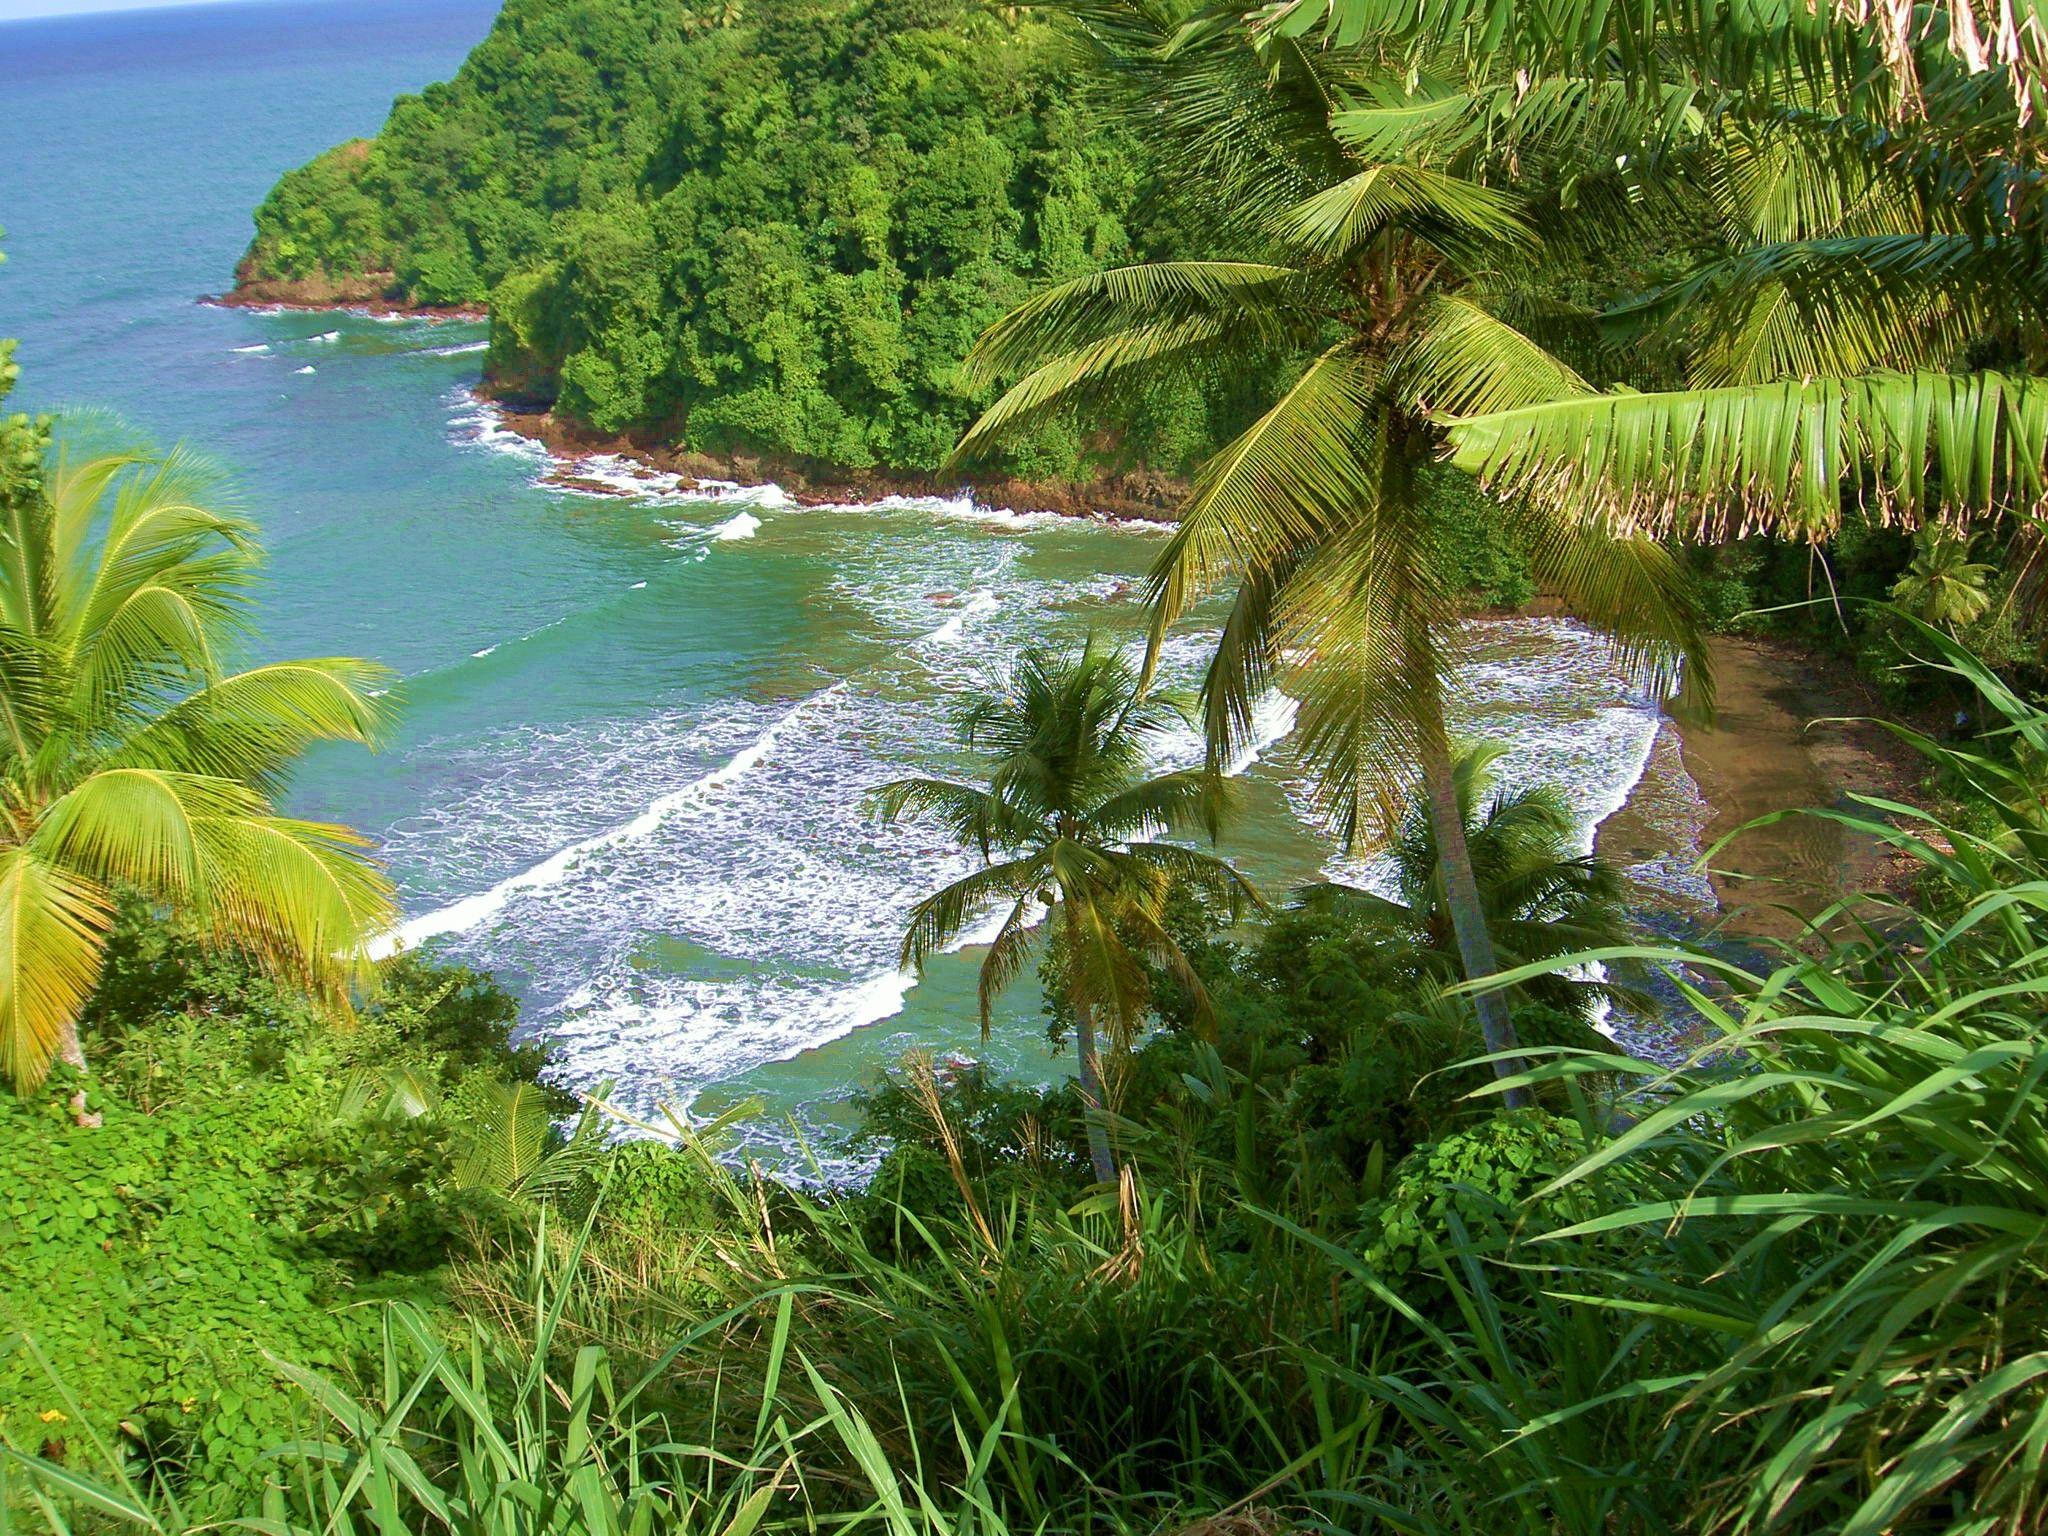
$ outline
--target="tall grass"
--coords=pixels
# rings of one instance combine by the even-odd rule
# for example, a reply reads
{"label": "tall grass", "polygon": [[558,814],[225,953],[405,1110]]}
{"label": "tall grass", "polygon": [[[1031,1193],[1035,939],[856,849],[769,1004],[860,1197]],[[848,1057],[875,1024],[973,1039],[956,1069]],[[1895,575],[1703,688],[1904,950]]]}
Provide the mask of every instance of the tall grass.
{"label": "tall grass", "polygon": [[[281,1380],[303,1395],[310,1428],[305,1437],[273,1447],[261,1505],[233,1525],[275,1536],[448,1533],[749,1536],[762,1530],[883,1528],[895,1536],[962,1536],[1006,1529],[987,1486],[998,1434],[962,1435],[956,1451],[967,1474],[946,1485],[893,1465],[864,1416],[794,1343],[795,1289],[781,1288],[755,1298],[769,1318],[759,1351],[735,1377],[764,1371],[769,1389],[724,1399],[718,1379],[697,1382],[721,1431],[709,1440],[677,1436],[671,1368],[732,1325],[733,1314],[714,1315],[681,1334],[661,1356],[628,1373],[603,1345],[570,1338],[570,1319],[604,1305],[585,1288],[588,1227],[565,1246],[553,1240],[544,1219],[527,1268],[520,1331],[479,1320],[448,1338],[412,1304],[384,1307],[380,1379],[352,1388],[290,1362],[276,1361]],[[163,1536],[194,1529],[170,1484],[117,1447],[92,1436],[86,1465],[72,1465],[0,1445],[0,1530],[11,1531],[28,1510],[54,1535],[136,1527]],[[777,1391],[784,1380],[804,1384],[801,1394]]]}
{"label": "tall grass", "polygon": [[[1838,820],[1909,855],[1924,873],[1914,900],[1867,897],[1822,916],[1808,942],[1835,934],[1817,953],[1786,946],[1774,968],[1746,968],[1708,950],[1631,948],[1589,956],[1682,966],[1684,993],[1713,1038],[1675,1072],[1639,1063],[1636,1117],[1538,1195],[1594,1190],[1596,1211],[1495,1255],[1476,1242],[1444,1256],[1442,1283],[1458,1300],[1463,1328],[1405,1412],[1418,1435],[1439,1417],[1452,1444],[1491,1443],[1508,1481],[1545,1490],[1553,1529],[1732,1531],[2026,1533],[2048,1528],[2048,838],[2048,720],[1939,630],[1905,620],[1935,666],[1976,687],[1996,725],[1976,749],[1952,747],[1896,726],[1965,805],[1957,819],[1866,796],[1852,808],[1793,812]],[[1627,1485],[1647,1475],[1679,1493],[1610,1514],[1572,1515],[1573,1465]],[[1615,1069],[1617,1062],[1562,1053],[1532,1079]]]}
{"label": "tall grass", "polygon": [[[1934,664],[1977,686],[1998,724],[1969,750],[1905,733],[1967,807],[1949,819],[1881,800],[1824,812],[1909,854],[1925,873],[1918,895],[1849,905],[1763,965],[1702,948],[1634,946],[1582,957],[1668,966],[1712,1038],[1678,1069],[1563,1048],[1527,1052],[1526,1081],[1579,1108],[1584,1156],[1512,1207],[1465,1189],[1404,1272],[1370,1262],[1377,1198],[1402,1181],[1375,1175],[1348,1209],[1321,1190],[1276,1210],[1254,1206],[1246,1166],[1213,1166],[1155,1126],[1120,1185],[1071,1201],[1055,1183],[1009,1182],[995,1199],[954,1156],[951,1214],[802,1192],[733,1171],[686,1133],[679,1154],[622,1151],[588,1212],[565,1226],[558,1203],[530,1244],[469,1257],[455,1271],[462,1326],[391,1306],[373,1379],[345,1384],[279,1361],[280,1382],[305,1404],[308,1432],[271,1453],[268,1489],[241,1526],[271,1535],[423,1532],[924,1533],[1390,1531],[1422,1536],[1627,1536],[1735,1532],[2022,1536],[2048,1528],[2048,1116],[2048,721],[1938,632],[1915,627]],[[20,1446],[0,1451],[0,1528],[185,1530],[174,1481],[100,1443],[61,1466]]]}

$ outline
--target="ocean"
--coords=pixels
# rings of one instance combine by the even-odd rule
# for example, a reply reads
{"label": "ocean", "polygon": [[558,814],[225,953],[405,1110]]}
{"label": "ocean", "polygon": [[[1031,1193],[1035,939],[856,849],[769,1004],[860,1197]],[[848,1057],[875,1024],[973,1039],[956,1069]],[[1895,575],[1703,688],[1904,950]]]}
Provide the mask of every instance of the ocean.
{"label": "ocean", "polygon": [[[257,204],[278,175],[338,140],[376,131],[394,97],[452,73],[495,9],[471,0],[275,1],[0,24],[0,334],[21,338],[18,409],[105,409],[156,442],[187,441],[227,469],[272,551],[257,655],[370,655],[399,672],[400,729],[385,753],[318,752],[297,776],[293,810],[349,822],[377,839],[404,896],[406,938],[494,972],[522,996],[528,1026],[557,1040],[559,1076],[650,1114],[665,1104],[700,1115],[751,1102],[746,1142],[765,1156],[845,1168],[850,1095],[911,1046],[981,1056],[1034,1081],[1071,1069],[1048,1049],[1029,982],[1013,991],[987,1044],[978,1038],[972,947],[943,958],[915,985],[893,963],[906,908],[970,862],[930,830],[877,828],[864,797],[889,777],[956,767],[946,724],[957,701],[1021,644],[1138,627],[1128,596],[1158,549],[1158,533],[980,506],[970,497],[802,509],[771,487],[696,494],[612,460],[579,466],[614,496],[550,484],[554,465],[471,393],[485,336],[480,324],[222,309],[198,300],[229,285]],[[1644,877],[1687,904],[1702,810],[1659,704],[1617,679],[1592,635],[1559,619],[1486,623],[1482,659],[1460,683],[1459,729],[1509,743],[1508,774],[1564,784],[1591,840],[1600,821],[1629,800]],[[1288,755],[1289,701],[1266,702],[1261,752],[1241,766],[1249,812],[1225,849],[1271,891],[1348,866],[1309,819],[1307,788]],[[1173,638],[1168,672],[1191,681],[1214,631],[1210,613]]]}

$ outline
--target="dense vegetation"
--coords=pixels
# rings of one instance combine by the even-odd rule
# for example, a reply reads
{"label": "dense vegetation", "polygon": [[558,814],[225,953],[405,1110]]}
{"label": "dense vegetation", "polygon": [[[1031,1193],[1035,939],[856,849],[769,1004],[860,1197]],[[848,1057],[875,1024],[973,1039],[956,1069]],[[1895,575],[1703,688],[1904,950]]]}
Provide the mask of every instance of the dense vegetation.
{"label": "dense vegetation", "polygon": [[[915,1055],[864,1101],[881,1168],[864,1190],[811,1190],[720,1162],[716,1124],[610,1147],[591,1107],[572,1128],[488,981],[400,959],[354,1009],[209,903],[205,881],[123,878],[178,869],[177,817],[76,839],[50,784],[121,768],[125,726],[269,789],[307,731],[271,706],[155,735],[94,688],[42,688],[79,645],[40,617],[50,522],[74,497],[31,423],[6,425],[5,704],[103,721],[3,737],[10,856],[58,893],[99,877],[123,915],[7,950],[0,1006],[57,1021],[100,1066],[88,1104],[74,1066],[14,1073],[0,1277],[24,1318],[0,1359],[0,1521],[49,1528],[524,1531],[1271,1532],[1292,1528],[1629,1536],[1672,1531],[2026,1536],[2048,1522],[2048,901],[2048,711],[1956,637],[2024,638],[2034,517],[2048,490],[2048,398],[2037,378],[2044,44],[2008,10],[1837,11],[1773,5],[1534,9],[1497,0],[1295,0],[1258,16],[1077,4],[1091,77],[1222,254],[1079,273],[1024,301],[981,335],[969,375],[999,393],[965,439],[970,451],[1081,419],[1121,425],[1255,343],[1257,420],[1200,467],[1150,593],[1160,630],[1201,589],[1228,588],[1234,605],[1202,698],[1210,762],[1158,776],[1143,751],[1166,706],[1121,656],[1029,651],[962,718],[975,776],[891,785],[879,808],[946,826],[985,866],[909,915],[912,963],[997,897],[1011,918],[984,962],[990,992],[1038,957],[1053,1035],[1084,1055],[1076,1085],[1040,1093]],[[1490,793],[1487,754],[1448,739],[1442,698],[1459,683],[1458,563],[1432,488],[1494,491],[1526,561],[1648,670],[1697,654],[1715,583],[1783,583],[1785,566],[1832,541],[1872,635],[1918,657],[1912,701],[1964,699],[1984,730],[1966,745],[1895,727],[1925,759],[1938,808],[1875,799],[1812,811],[1892,845],[1918,872],[1913,886],[1762,954],[1637,937],[1616,872],[1574,854],[1553,792]],[[1341,829],[1383,831],[1400,867],[1392,895],[1314,888],[1237,927],[1245,893],[1227,866],[1166,835],[1214,831],[1249,698],[1278,678],[1303,694],[1302,753]],[[1698,1047],[1679,1065],[1630,1059],[1587,1025],[1659,971]],[[187,680],[163,628],[144,631],[172,714]],[[756,39],[779,68],[818,41]],[[86,857],[103,844],[148,855],[121,869]],[[730,14],[679,46],[743,30]],[[197,519],[188,560],[221,541]]]}
{"label": "dense vegetation", "polygon": [[[1140,207],[1146,169],[1138,135],[1086,110],[1061,81],[1062,49],[1051,27],[953,0],[769,0],[697,10],[651,0],[617,4],[514,0],[453,80],[398,103],[378,139],[343,145],[283,179],[261,208],[242,280],[310,297],[392,295],[414,304],[491,304],[489,375],[503,389],[555,399],[561,417],[599,431],[853,467],[936,469],[979,402],[958,374],[972,338],[1041,282],[1096,269],[1171,236]],[[1111,457],[1174,467],[1211,441],[1227,390],[1160,391]],[[1073,473],[1085,456],[1070,422],[1018,447],[1013,466],[1033,476]]]}
{"label": "dense vegetation", "polygon": [[[377,1330],[374,1302],[403,1295],[435,1309],[446,1305],[432,1271],[455,1236],[493,1218],[500,1194],[487,1179],[465,1177],[465,1141],[491,1122],[488,1106],[502,1083],[530,1082],[539,1057],[507,1047],[512,1001],[480,977],[409,962],[387,974],[383,1000],[348,1032],[238,959],[215,957],[138,904],[127,912],[86,1028],[99,1054],[92,1100],[105,1123],[67,1133],[66,1085],[0,1101],[0,1143],[13,1176],[0,1215],[0,1289],[9,1299],[9,1328],[26,1334],[0,1357],[0,1434],[56,1457],[95,1434],[118,1438],[174,1476],[199,1510],[236,1509],[261,1486],[260,1456],[306,1423],[303,1409],[278,1393],[271,1355],[341,1372],[372,1356]],[[387,1113],[389,1073],[401,1068],[432,1097],[415,1115]],[[43,1366],[60,1366],[69,1392],[59,1393]]]}
{"label": "dense vegetation", "polygon": [[55,1089],[9,1106],[8,1294],[31,1298],[6,1374],[5,1492],[14,1514],[53,1529],[182,1528],[239,1511],[276,1529],[813,1529],[815,1520],[907,1530],[1143,1530],[1218,1514],[1262,1532],[1299,1524],[1412,1532],[2031,1531],[2043,1513],[2039,1352],[2048,1173],[2039,1156],[2041,935],[2022,894],[2048,877],[2038,824],[2048,721],[1931,630],[1928,651],[1978,687],[2007,730],[1974,749],[1928,747],[1986,833],[1924,817],[1884,828],[1924,869],[1922,890],[1853,939],[1744,968],[1710,951],[1639,951],[1714,979],[1687,996],[1712,1037],[1693,1062],[1668,1070],[1561,1037],[1529,1075],[1541,1106],[1501,1115],[1483,1066],[1442,1071],[1476,1044],[1469,1012],[1425,989],[1427,926],[1341,902],[1292,907],[1245,945],[1183,906],[1171,918],[1217,1007],[1213,1035],[1163,985],[1116,1120],[1123,1184],[1092,1187],[1075,1094],[1037,1095],[914,1060],[869,1105],[892,1149],[868,1192],[824,1198],[730,1171],[696,1133],[577,1160],[550,1181],[481,1186],[461,1175],[472,1112],[395,1113],[362,1092],[365,1061],[460,1084],[508,1081],[502,1000],[478,980],[410,967],[355,1037],[313,1027],[264,984],[145,931],[121,946],[95,1048],[105,1074],[106,1127],[76,1127]]}

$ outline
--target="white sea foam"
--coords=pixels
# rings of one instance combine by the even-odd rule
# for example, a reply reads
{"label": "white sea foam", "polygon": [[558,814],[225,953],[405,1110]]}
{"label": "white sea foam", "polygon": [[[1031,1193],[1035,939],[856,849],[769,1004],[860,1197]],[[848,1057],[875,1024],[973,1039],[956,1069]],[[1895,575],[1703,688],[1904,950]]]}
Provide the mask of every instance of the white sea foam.
{"label": "white sea foam", "polygon": [[1021,532],[1064,520],[1061,514],[1052,512],[1023,512],[992,506],[977,500],[968,489],[951,496],[889,494],[872,501],[823,503],[822,510],[857,512],[916,511]]}
{"label": "white sea foam", "polygon": [[422,349],[426,354],[441,357],[449,357],[484,353],[488,348],[488,341],[472,341],[431,347]]}
{"label": "white sea foam", "polygon": [[446,398],[453,409],[449,425],[449,440],[461,446],[472,446],[535,463],[552,464],[554,458],[543,444],[511,430],[504,425],[504,413],[494,404],[479,397],[467,386],[452,391]]}
{"label": "white sea foam", "polygon": [[[1517,619],[1483,622],[1474,631],[1479,653],[1454,680],[1450,712],[1453,735],[1463,740],[1492,742],[1507,749],[1494,771],[1503,788],[1548,784],[1562,790],[1574,813],[1576,852],[1592,852],[1600,824],[1625,804],[1644,775],[1663,722],[1660,700],[1647,695],[1615,666],[1608,642],[1581,624],[1564,619]],[[1328,877],[1392,895],[1392,865],[1383,855],[1360,858],[1338,853],[1324,867]],[[1313,820],[1308,784],[1298,780],[1289,785],[1289,797],[1304,820]]]}
{"label": "white sea foam", "polygon": [[310,344],[331,344],[339,341],[341,334],[337,329],[311,336],[303,339]]}
{"label": "white sea foam", "polygon": [[629,822],[562,848],[548,858],[474,896],[467,897],[403,924],[395,934],[383,935],[369,946],[373,959],[439,936],[465,932],[497,915],[517,893],[558,885],[590,855],[649,837],[673,814],[721,791],[741,779],[764,758],[805,710],[845,686],[837,683],[791,708],[721,767],[656,800]]}
{"label": "white sea foam", "polygon": [[472,657],[479,659],[487,657],[494,653],[498,648],[497,643],[472,652]]}
{"label": "white sea foam", "polygon": [[[611,454],[591,454],[557,462],[556,474],[560,477],[550,488],[570,495],[611,494],[626,498],[654,501],[665,501],[677,498],[683,478],[675,474],[658,470],[621,455]],[[578,484],[563,483],[571,478]]]}
{"label": "white sea foam", "polygon": [[993,592],[984,589],[973,592],[954,615],[924,637],[927,643],[939,645],[956,645],[963,638],[968,620],[996,611],[1000,606],[1000,601]]}
{"label": "white sea foam", "polygon": [[[523,865],[487,889],[414,920],[393,941],[440,936],[457,955],[517,976],[532,1021],[558,1040],[565,1079],[581,1086],[615,1079],[621,1101],[642,1109],[680,1099],[904,1013],[914,985],[893,963],[902,920],[910,905],[979,862],[932,826],[877,827],[863,810],[870,790],[907,772],[949,772],[947,718],[960,693],[1027,641],[1072,639],[1101,616],[1099,602],[1138,582],[1145,551],[1077,530],[1111,564],[1129,547],[1130,574],[1102,571],[1085,585],[1046,574],[1063,533],[1010,540],[915,521],[957,514],[897,498],[898,518],[799,520],[806,556],[827,567],[830,611],[847,626],[840,659],[871,639],[874,658],[777,715],[732,701],[557,726],[527,725],[440,760],[443,800],[394,833],[393,867],[445,892]],[[1536,621],[1500,627],[1456,713],[1460,732],[1510,741],[1509,778],[1565,783],[1587,830],[1620,803],[1655,743],[1656,708],[1607,671],[1599,639],[1571,624]],[[678,517],[679,559],[703,559],[717,531],[766,511],[759,488],[665,484],[635,465],[632,493],[699,505],[694,521]],[[1294,730],[1295,704],[1277,692],[1258,701],[1251,740],[1232,772],[1256,772],[1308,805],[1279,744]],[[1162,658],[1162,683],[1180,687],[1197,677],[1215,642],[1214,630],[1173,636]],[[988,943],[1006,913],[981,914],[956,947]],[[1199,735],[1168,744],[1174,760],[1199,761]],[[493,418],[478,408],[464,440],[482,441]],[[597,463],[598,472],[630,478],[622,465]],[[730,499],[733,516],[703,510]]]}
{"label": "white sea foam", "polygon": [[1226,768],[1226,776],[1233,777],[1240,775],[1258,763],[1264,753],[1292,734],[1298,717],[1299,702],[1274,688],[1270,690],[1254,704],[1252,738]]}
{"label": "white sea foam", "polygon": [[232,348],[232,351],[237,354],[247,355],[268,353],[271,349],[266,342]]}
{"label": "white sea foam", "polygon": [[761,520],[744,510],[718,526],[711,534],[712,540],[720,542],[752,538],[762,526]]}
{"label": "white sea foam", "polygon": [[315,366],[310,365],[306,365],[295,370],[295,373],[301,375],[310,375],[316,372]]}

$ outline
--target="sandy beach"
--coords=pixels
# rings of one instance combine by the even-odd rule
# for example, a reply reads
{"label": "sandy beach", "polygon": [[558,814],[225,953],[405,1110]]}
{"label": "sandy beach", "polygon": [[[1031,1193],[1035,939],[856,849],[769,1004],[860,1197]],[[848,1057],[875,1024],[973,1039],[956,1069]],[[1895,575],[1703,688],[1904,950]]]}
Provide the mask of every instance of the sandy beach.
{"label": "sandy beach", "polygon": [[[1844,668],[1827,664],[1781,642],[1723,637],[1713,642],[1718,678],[1717,707],[1711,724],[1680,722],[1683,760],[1712,813],[1703,842],[1707,848],[1770,811],[1806,806],[1846,807],[1858,792],[1914,801],[1923,773],[1919,758],[1867,718],[1882,711],[1871,689]],[[1729,930],[1759,937],[1793,937],[1806,919],[1844,893],[1895,887],[1911,871],[1874,839],[1818,818],[1797,818],[1742,834],[1715,856],[1710,872]]]}

